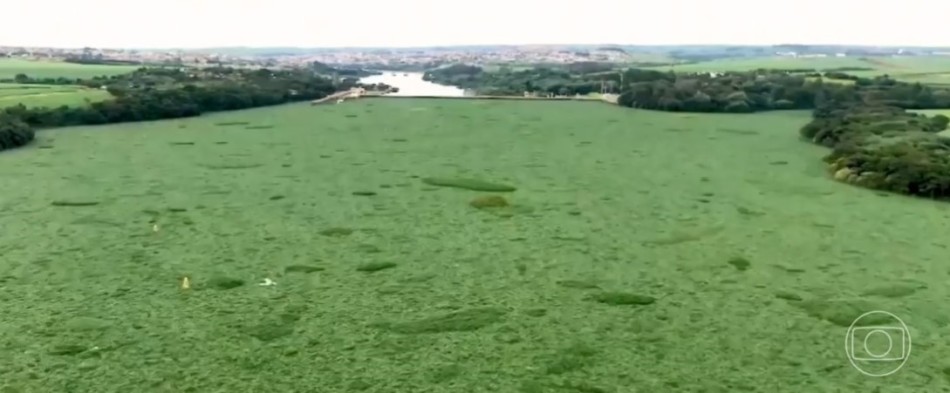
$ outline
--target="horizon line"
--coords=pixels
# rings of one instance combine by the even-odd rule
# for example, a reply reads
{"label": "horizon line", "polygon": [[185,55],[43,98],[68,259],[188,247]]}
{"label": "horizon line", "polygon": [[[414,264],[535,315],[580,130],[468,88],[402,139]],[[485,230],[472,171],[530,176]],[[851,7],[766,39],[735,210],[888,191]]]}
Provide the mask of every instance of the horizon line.
{"label": "horizon line", "polygon": [[64,49],[83,49],[144,50],[156,51],[163,50],[195,51],[217,49],[276,49],[335,50],[358,49],[416,49],[449,48],[504,47],[568,47],[572,46],[593,47],[732,47],[772,47],[795,46],[830,47],[881,48],[925,48],[950,49],[950,46],[914,45],[886,45],[837,43],[833,44],[785,43],[761,44],[695,43],[672,44],[668,43],[645,44],[625,43],[549,43],[493,44],[423,45],[389,46],[355,45],[331,46],[297,46],[293,45],[285,46],[280,45],[268,46],[252,46],[240,45],[226,46],[179,47],[89,46],[61,46],[39,45],[12,45],[0,43],[0,47],[19,48]]}

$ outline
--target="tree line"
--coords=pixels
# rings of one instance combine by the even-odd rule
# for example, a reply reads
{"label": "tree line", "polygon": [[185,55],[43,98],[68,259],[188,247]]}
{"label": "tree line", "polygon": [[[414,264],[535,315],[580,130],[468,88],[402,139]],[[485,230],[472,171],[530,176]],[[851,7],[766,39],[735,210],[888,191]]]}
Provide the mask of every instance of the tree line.
{"label": "tree line", "polygon": [[562,96],[598,93],[603,89],[619,93],[623,84],[645,80],[674,79],[672,72],[665,72],[634,68],[623,70],[616,70],[602,63],[592,62],[582,62],[559,67],[543,66],[521,69],[505,67],[497,71],[487,71],[477,66],[458,64],[429,71],[424,74],[423,79],[436,83],[455,86],[465,89],[473,90],[483,95],[522,95],[526,92],[539,95],[553,95]]}
{"label": "tree line", "polygon": [[716,75],[678,75],[675,80],[661,80],[632,83],[620,97],[620,104],[633,107],[671,111],[706,112],[734,112],[741,113],[785,109],[813,109],[813,120],[801,129],[802,137],[814,143],[831,148],[831,153],[824,158],[834,179],[867,188],[938,199],[950,199],[950,139],[936,134],[947,128],[950,118],[941,114],[931,117],[908,111],[914,109],[950,109],[950,90],[930,87],[915,83],[903,83],[885,76],[860,78],[837,72],[818,74],[796,74],[768,71]]}
{"label": "tree line", "polygon": [[721,73],[678,73],[636,69],[609,71],[593,66],[551,68],[543,67],[515,70],[487,71],[478,66],[455,65],[427,72],[426,80],[477,90],[483,94],[519,95],[525,92],[543,92],[563,95],[595,92],[605,86],[621,91],[618,103],[626,107],[677,112],[710,112],[747,113],[770,110],[801,109],[813,110],[813,120],[800,130],[803,138],[833,150],[825,159],[835,179],[864,187],[933,198],[950,199],[950,139],[936,134],[947,128],[950,118],[943,115],[928,117],[907,110],[950,108],[950,90],[913,83],[904,83],[886,76],[863,78],[846,74],[851,69],[834,69],[821,72],[810,69],[764,70]]}
{"label": "tree line", "polygon": [[662,80],[632,83],[620,97],[620,103],[625,106],[671,111],[708,112],[736,112],[740,113],[784,109],[813,109],[813,120],[801,129],[802,137],[814,143],[831,148],[831,153],[824,158],[834,179],[867,188],[938,199],[950,199],[950,139],[936,134],[947,128],[950,118],[941,114],[931,117],[907,111],[911,109],[937,109],[950,108],[950,90],[900,82],[885,76],[862,78],[836,73],[798,75],[781,72],[753,72],[718,75],[678,75],[674,81]]}
{"label": "tree line", "polygon": [[908,111],[903,108],[874,101],[830,102],[814,111],[813,121],[801,129],[801,135],[814,143],[832,148],[832,152],[823,159],[836,180],[868,188],[938,199],[950,199],[950,139],[936,134],[947,128],[950,118],[941,114],[930,117]]}
{"label": "tree line", "polygon": [[[242,109],[323,98],[337,90],[337,85],[327,78],[320,76],[309,70],[251,70],[217,67],[200,69],[174,68],[141,68],[128,74],[80,80],[76,83],[89,87],[105,89],[113,95],[113,99],[79,107],[60,106],[55,108],[41,107],[36,108],[19,105],[0,109],[0,149],[22,146],[34,139],[34,129],[83,125],[91,125],[190,117],[210,112]],[[24,76],[16,78],[27,83],[43,82]],[[348,80],[348,84],[355,85],[354,80]]]}

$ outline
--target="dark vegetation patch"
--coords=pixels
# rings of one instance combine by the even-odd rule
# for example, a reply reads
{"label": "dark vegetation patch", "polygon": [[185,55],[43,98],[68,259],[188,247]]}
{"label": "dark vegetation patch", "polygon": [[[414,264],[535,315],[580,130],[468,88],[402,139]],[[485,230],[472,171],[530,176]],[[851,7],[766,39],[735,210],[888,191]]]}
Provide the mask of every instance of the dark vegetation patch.
{"label": "dark vegetation patch", "polygon": [[370,273],[379,271],[393,268],[397,266],[397,263],[387,262],[373,262],[360,265],[355,269],[358,271]]}
{"label": "dark vegetation patch", "polygon": [[89,347],[85,345],[75,344],[58,344],[60,345],[55,345],[48,350],[48,353],[52,355],[62,356],[66,356],[77,355],[87,351]]}
{"label": "dark vegetation patch", "polygon": [[720,132],[733,134],[740,135],[756,135],[760,132],[753,130],[731,129],[727,128],[717,128],[716,131]]}
{"label": "dark vegetation patch", "polygon": [[923,286],[907,284],[892,284],[890,285],[886,285],[873,287],[861,293],[861,296],[872,296],[890,298],[898,298],[908,296],[913,294],[923,287]]}
{"label": "dark vegetation patch", "polygon": [[62,200],[60,201],[55,201],[51,202],[51,206],[70,207],[80,207],[95,206],[101,203],[97,201],[68,201]]}
{"label": "dark vegetation patch", "polygon": [[606,292],[602,292],[588,297],[588,299],[599,303],[610,305],[648,305],[653,304],[656,300],[654,297],[645,295],[623,292],[610,291]]}
{"label": "dark vegetation patch", "polygon": [[352,195],[359,196],[373,196],[377,195],[377,193],[373,191],[356,191],[352,192]]}
{"label": "dark vegetation patch", "polygon": [[229,277],[219,276],[209,279],[205,284],[207,288],[219,290],[225,290],[237,288],[245,285],[245,280]]}
{"label": "dark vegetation patch", "polygon": [[727,263],[733,266],[736,270],[743,271],[748,270],[751,265],[750,261],[743,257],[733,257],[728,260]]}
{"label": "dark vegetation patch", "polygon": [[512,186],[475,179],[465,178],[451,178],[432,177],[422,179],[423,182],[427,184],[436,186],[458,188],[477,191],[492,192],[512,192],[516,190],[516,188]]}
{"label": "dark vegetation patch", "polygon": [[533,308],[531,309],[525,310],[524,313],[525,314],[532,317],[542,317],[547,315],[547,310],[542,308]]}
{"label": "dark vegetation patch", "polygon": [[285,273],[311,273],[325,270],[325,268],[319,266],[305,265],[291,265],[284,268]]}
{"label": "dark vegetation patch", "polygon": [[882,309],[879,305],[863,300],[857,299],[829,300],[813,299],[815,300],[806,300],[789,303],[800,308],[810,316],[819,319],[827,321],[838,326],[847,327],[851,326],[853,322],[858,321],[857,326],[869,326],[886,324],[892,322],[892,318],[885,314],[873,314],[857,319],[866,313]]}
{"label": "dark vegetation patch", "polygon": [[248,169],[262,167],[264,164],[254,163],[249,163],[245,164],[203,164],[202,166],[209,169],[216,170],[231,170]]}
{"label": "dark vegetation patch", "polygon": [[762,216],[766,213],[762,212],[756,211],[743,206],[739,206],[735,208],[739,214],[746,216],[756,217],[757,216]]}
{"label": "dark vegetation patch", "polygon": [[801,296],[795,293],[787,291],[781,291],[781,290],[774,293],[775,297],[781,299],[789,301],[800,301],[804,299]]}
{"label": "dark vegetation patch", "polygon": [[480,209],[502,208],[510,206],[508,202],[504,197],[498,196],[482,196],[474,199],[468,203],[473,207]]}
{"label": "dark vegetation patch", "polygon": [[331,237],[341,237],[348,236],[355,232],[353,229],[341,227],[332,227],[319,231],[320,235]]}
{"label": "dark vegetation patch", "polygon": [[567,288],[578,289],[600,289],[599,285],[595,283],[590,281],[580,280],[561,280],[556,282],[557,285]]}
{"label": "dark vegetation patch", "polygon": [[273,321],[263,322],[259,324],[249,326],[245,328],[245,332],[249,335],[263,342],[270,342],[293,334],[294,328],[292,324],[282,320],[280,321]]}

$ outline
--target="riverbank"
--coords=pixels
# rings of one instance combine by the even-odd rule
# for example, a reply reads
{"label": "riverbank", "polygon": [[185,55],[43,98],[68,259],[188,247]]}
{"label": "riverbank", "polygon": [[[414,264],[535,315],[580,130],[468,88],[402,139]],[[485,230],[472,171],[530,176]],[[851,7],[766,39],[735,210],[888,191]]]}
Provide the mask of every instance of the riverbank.
{"label": "riverbank", "polygon": [[456,99],[479,100],[520,100],[543,101],[597,101],[617,104],[616,95],[601,95],[579,96],[556,96],[552,97],[532,96],[508,96],[486,95],[460,96],[406,96],[375,94],[368,94],[364,96],[370,98],[381,98],[426,99]]}
{"label": "riverbank", "polygon": [[340,91],[323,98],[311,101],[311,105],[316,105],[332,103],[341,103],[347,100],[363,98],[418,99],[454,99],[477,100],[523,100],[546,101],[596,101],[617,104],[618,95],[614,94],[603,94],[580,96],[518,96],[496,95],[455,95],[451,96],[447,95],[400,95],[371,91],[367,91],[363,89],[356,88],[345,91]]}

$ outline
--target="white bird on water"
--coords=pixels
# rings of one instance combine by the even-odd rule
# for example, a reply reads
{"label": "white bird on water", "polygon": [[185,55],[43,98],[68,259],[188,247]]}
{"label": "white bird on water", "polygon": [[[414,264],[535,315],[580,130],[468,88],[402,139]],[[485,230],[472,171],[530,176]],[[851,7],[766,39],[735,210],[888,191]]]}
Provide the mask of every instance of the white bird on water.
{"label": "white bird on water", "polygon": [[265,278],[263,282],[258,284],[260,286],[276,286],[274,285],[278,284],[269,278]]}

